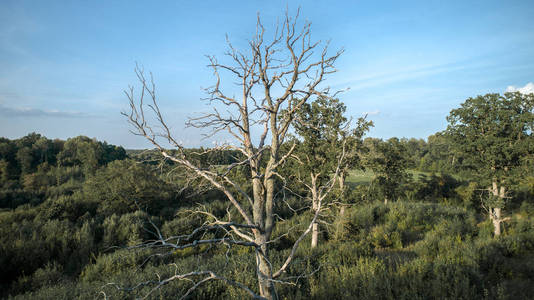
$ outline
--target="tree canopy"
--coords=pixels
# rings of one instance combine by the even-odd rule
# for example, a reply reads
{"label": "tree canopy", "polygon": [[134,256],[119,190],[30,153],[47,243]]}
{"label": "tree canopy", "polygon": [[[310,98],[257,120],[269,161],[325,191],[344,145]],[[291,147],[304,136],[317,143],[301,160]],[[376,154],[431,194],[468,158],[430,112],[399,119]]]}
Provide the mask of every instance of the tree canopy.
{"label": "tree canopy", "polygon": [[458,155],[459,166],[470,171],[471,176],[483,185],[488,187],[488,195],[482,203],[494,225],[494,234],[497,236],[501,234],[501,225],[507,218],[502,217],[502,211],[509,196],[508,191],[513,184],[523,177],[534,154],[534,141],[533,137],[534,121],[534,94],[517,93],[489,94],[467,99],[460,108],[452,110],[447,119],[449,123],[446,133],[451,140],[453,153]]}
{"label": "tree canopy", "polygon": [[491,180],[512,180],[512,172],[522,165],[534,154],[534,141],[533,137],[534,121],[534,94],[527,95],[517,92],[516,93],[490,94],[467,99],[459,108],[452,110],[447,119],[449,124],[445,132],[451,140],[454,147],[453,151],[458,155],[460,166],[471,171],[473,176],[485,181],[489,184]]}

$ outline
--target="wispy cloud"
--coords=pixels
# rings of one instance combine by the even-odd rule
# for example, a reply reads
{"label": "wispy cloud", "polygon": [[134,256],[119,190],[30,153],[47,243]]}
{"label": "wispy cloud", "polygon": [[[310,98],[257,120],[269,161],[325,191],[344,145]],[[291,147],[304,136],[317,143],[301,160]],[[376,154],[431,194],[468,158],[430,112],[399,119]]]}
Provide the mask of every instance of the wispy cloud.
{"label": "wispy cloud", "polygon": [[387,86],[396,83],[417,79],[422,79],[444,74],[448,74],[448,77],[467,72],[484,72],[487,70],[503,69],[505,67],[516,70],[516,69],[525,67],[524,64],[511,66],[508,65],[504,66],[495,61],[495,55],[491,54],[486,55],[462,57],[457,59],[452,59],[440,62],[431,62],[423,60],[419,62],[412,62],[410,61],[397,63],[390,66],[383,63],[377,63],[376,69],[379,70],[370,72],[354,70],[352,76],[345,76],[333,81],[332,86],[337,88],[348,87],[352,90],[359,90]]}
{"label": "wispy cloud", "polygon": [[8,107],[0,104],[0,116],[8,118],[27,117],[48,117],[71,118],[79,118],[90,117],[86,113],[67,111],[51,110],[45,110],[34,108],[30,108]]}
{"label": "wispy cloud", "polygon": [[377,115],[381,113],[380,110],[375,110],[373,111],[368,111],[361,113],[364,115],[372,116],[373,115]]}
{"label": "wispy cloud", "polygon": [[532,82],[530,82],[525,85],[526,86],[521,87],[509,86],[507,87],[506,92],[519,92],[523,94],[527,94],[534,93],[534,83]]}
{"label": "wispy cloud", "polygon": [[449,64],[430,65],[426,65],[414,67],[408,67],[403,69],[391,70],[379,73],[368,75],[360,75],[337,82],[332,86],[349,86],[351,90],[356,90],[368,88],[373,88],[379,86],[387,85],[392,83],[434,75],[442,73],[446,73],[458,71],[479,66],[473,65],[463,65],[459,63],[447,63]]}

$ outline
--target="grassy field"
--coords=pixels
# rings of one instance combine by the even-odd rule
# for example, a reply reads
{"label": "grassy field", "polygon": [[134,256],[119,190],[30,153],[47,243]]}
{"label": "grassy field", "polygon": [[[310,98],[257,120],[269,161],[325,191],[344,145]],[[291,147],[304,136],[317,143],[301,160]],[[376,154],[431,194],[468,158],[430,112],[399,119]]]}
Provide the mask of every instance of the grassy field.
{"label": "grassy field", "polygon": [[361,171],[363,170],[351,170],[348,175],[346,179],[346,183],[351,186],[353,186],[365,184],[369,184],[375,176],[373,171],[369,170]]}
{"label": "grassy field", "polygon": [[[368,184],[372,181],[375,176],[374,172],[371,170],[364,170],[366,171],[358,170],[351,170],[348,175],[346,179],[346,183],[351,186],[355,186],[364,184]],[[432,173],[418,171],[414,170],[409,170],[408,172],[413,175],[413,179],[417,181],[421,176],[422,175],[430,176],[431,174]]]}

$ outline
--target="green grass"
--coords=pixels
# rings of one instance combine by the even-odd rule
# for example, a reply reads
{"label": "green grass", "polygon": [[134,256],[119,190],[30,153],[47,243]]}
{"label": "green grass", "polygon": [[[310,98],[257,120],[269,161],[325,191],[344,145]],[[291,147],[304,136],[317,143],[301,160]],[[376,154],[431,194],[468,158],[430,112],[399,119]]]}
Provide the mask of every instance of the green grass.
{"label": "green grass", "polygon": [[353,186],[365,184],[369,184],[375,176],[373,171],[369,170],[361,171],[363,170],[351,170],[348,175],[346,179],[346,183],[351,186]]}
{"label": "green grass", "polygon": [[[346,179],[346,183],[351,186],[363,185],[368,184],[372,181],[375,176],[374,172],[368,169],[364,171],[360,170],[353,170],[349,171],[349,174]],[[408,170],[408,173],[412,174],[414,181],[418,181],[422,175],[431,176],[431,173],[427,172],[423,172],[415,170]]]}

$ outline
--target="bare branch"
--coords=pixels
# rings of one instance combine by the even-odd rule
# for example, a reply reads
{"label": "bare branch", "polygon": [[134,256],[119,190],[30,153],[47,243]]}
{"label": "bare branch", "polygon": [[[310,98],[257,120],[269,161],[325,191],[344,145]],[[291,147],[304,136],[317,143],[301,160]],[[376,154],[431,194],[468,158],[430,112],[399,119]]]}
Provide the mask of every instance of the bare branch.
{"label": "bare branch", "polygon": [[[292,18],[287,11],[281,23],[277,25],[272,38],[266,37],[266,31],[258,15],[255,33],[244,51],[235,48],[228,37],[226,38],[227,50],[224,55],[225,60],[220,62],[213,56],[207,56],[215,81],[213,85],[205,89],[206,99],[213,107],[211,112],[189,119],[187,126],[209,130],[204,137],[210,137],[223,133],[229,134],[238,143],[232,146],[226,145],[192,154],[184,148],[172,134],[157,103],[156,89],[152,75],[147,79],[142,68],[137,65],[135,70],[140,86],[139,95],[135,94],[132,86],[125,92],[130,104],[130,113],[124,113],[132,127],[135,135],[142,136],[155,146],[164,159],[176,163],[185,171],[187,183],[201,181],[221,191],[243,220],[229,221],[218,220],[214,215],[204,212],[212,221],[197,228],[189,234],[165,238],[156,227],[153,232],[157,238],[138,247],[181,249],[208,244],[217,244],[247,246],[255,248],[260,296],[268,298],[275,297],[274,283],[283,283],[277,279],[292,261],[299,244],[320,215],[322,201],[331,190],[339,173],[340,166],[327,184],[318,188],[318,207],[314,204],[315,212],[311,223],[294,245],[289,256],[277,272],[273,275],[270,261],[266,254],[276,220],[275,202],[282,191],[276,184],[277,178],[285,179],[278,171],[293,155],[296,144],[288,148],[282,147],[299,111],[306,102],[330,94],[330,87],[322,87],[327,75],[336,72],[335,63],[344,50],[337,51],[332,56],[328,52],[329,42],[313,41],[311,35],[311,23],[305,22],[299,27],[300,8]],[[194,156],[218,149],[236,149],[245,156],[227,166],[202,166]],[[203,277],[192,286],[191,291],[205,282],[217,279],[239,286],[208,271],[200,271],[176,276],[155,282],[155,290],[170,280]],[[209,230],[223,230],[224,236],[208,239],[197,238],[201,233]],[[240,167],[248,171],[247,182],[242,185],[241,180],[233,177]],[[229,87],[221,82],[228,75],[234,77],[235,87]],[[155,119],[156,126],[147,121],[148,113]],[[177,150],[171,151],[164,147],[164,142],[169,144]]]}
{"label": "bare branch", "polygon": [[[254,299],[267,299],[257,294],[244,285],[240,283],[218,275],[212,271],[195,271],[183,274],[175,274],[172,276],[162,280],[158,276],[158,280],[155,280],[142,282],[132,287],[122,287],[116,283],[108,283],[102,287],[102,289],[108,286],[114,286],[117,290],[128,291],[133,291],[148,286],[156,286],[140,299],[146,299],[154,292],[170,282],[177,280],[186,280],[194,283],[192,287],[187,290],[185,294],[178,299],[185,299],[202,284],[212,280],[219,280],[243,290],[249,294]],[[195,283],[191,278],[195,277],[204,277]],[[107,295],[102,291],[101,293],[103,293],[105,297]]]}

